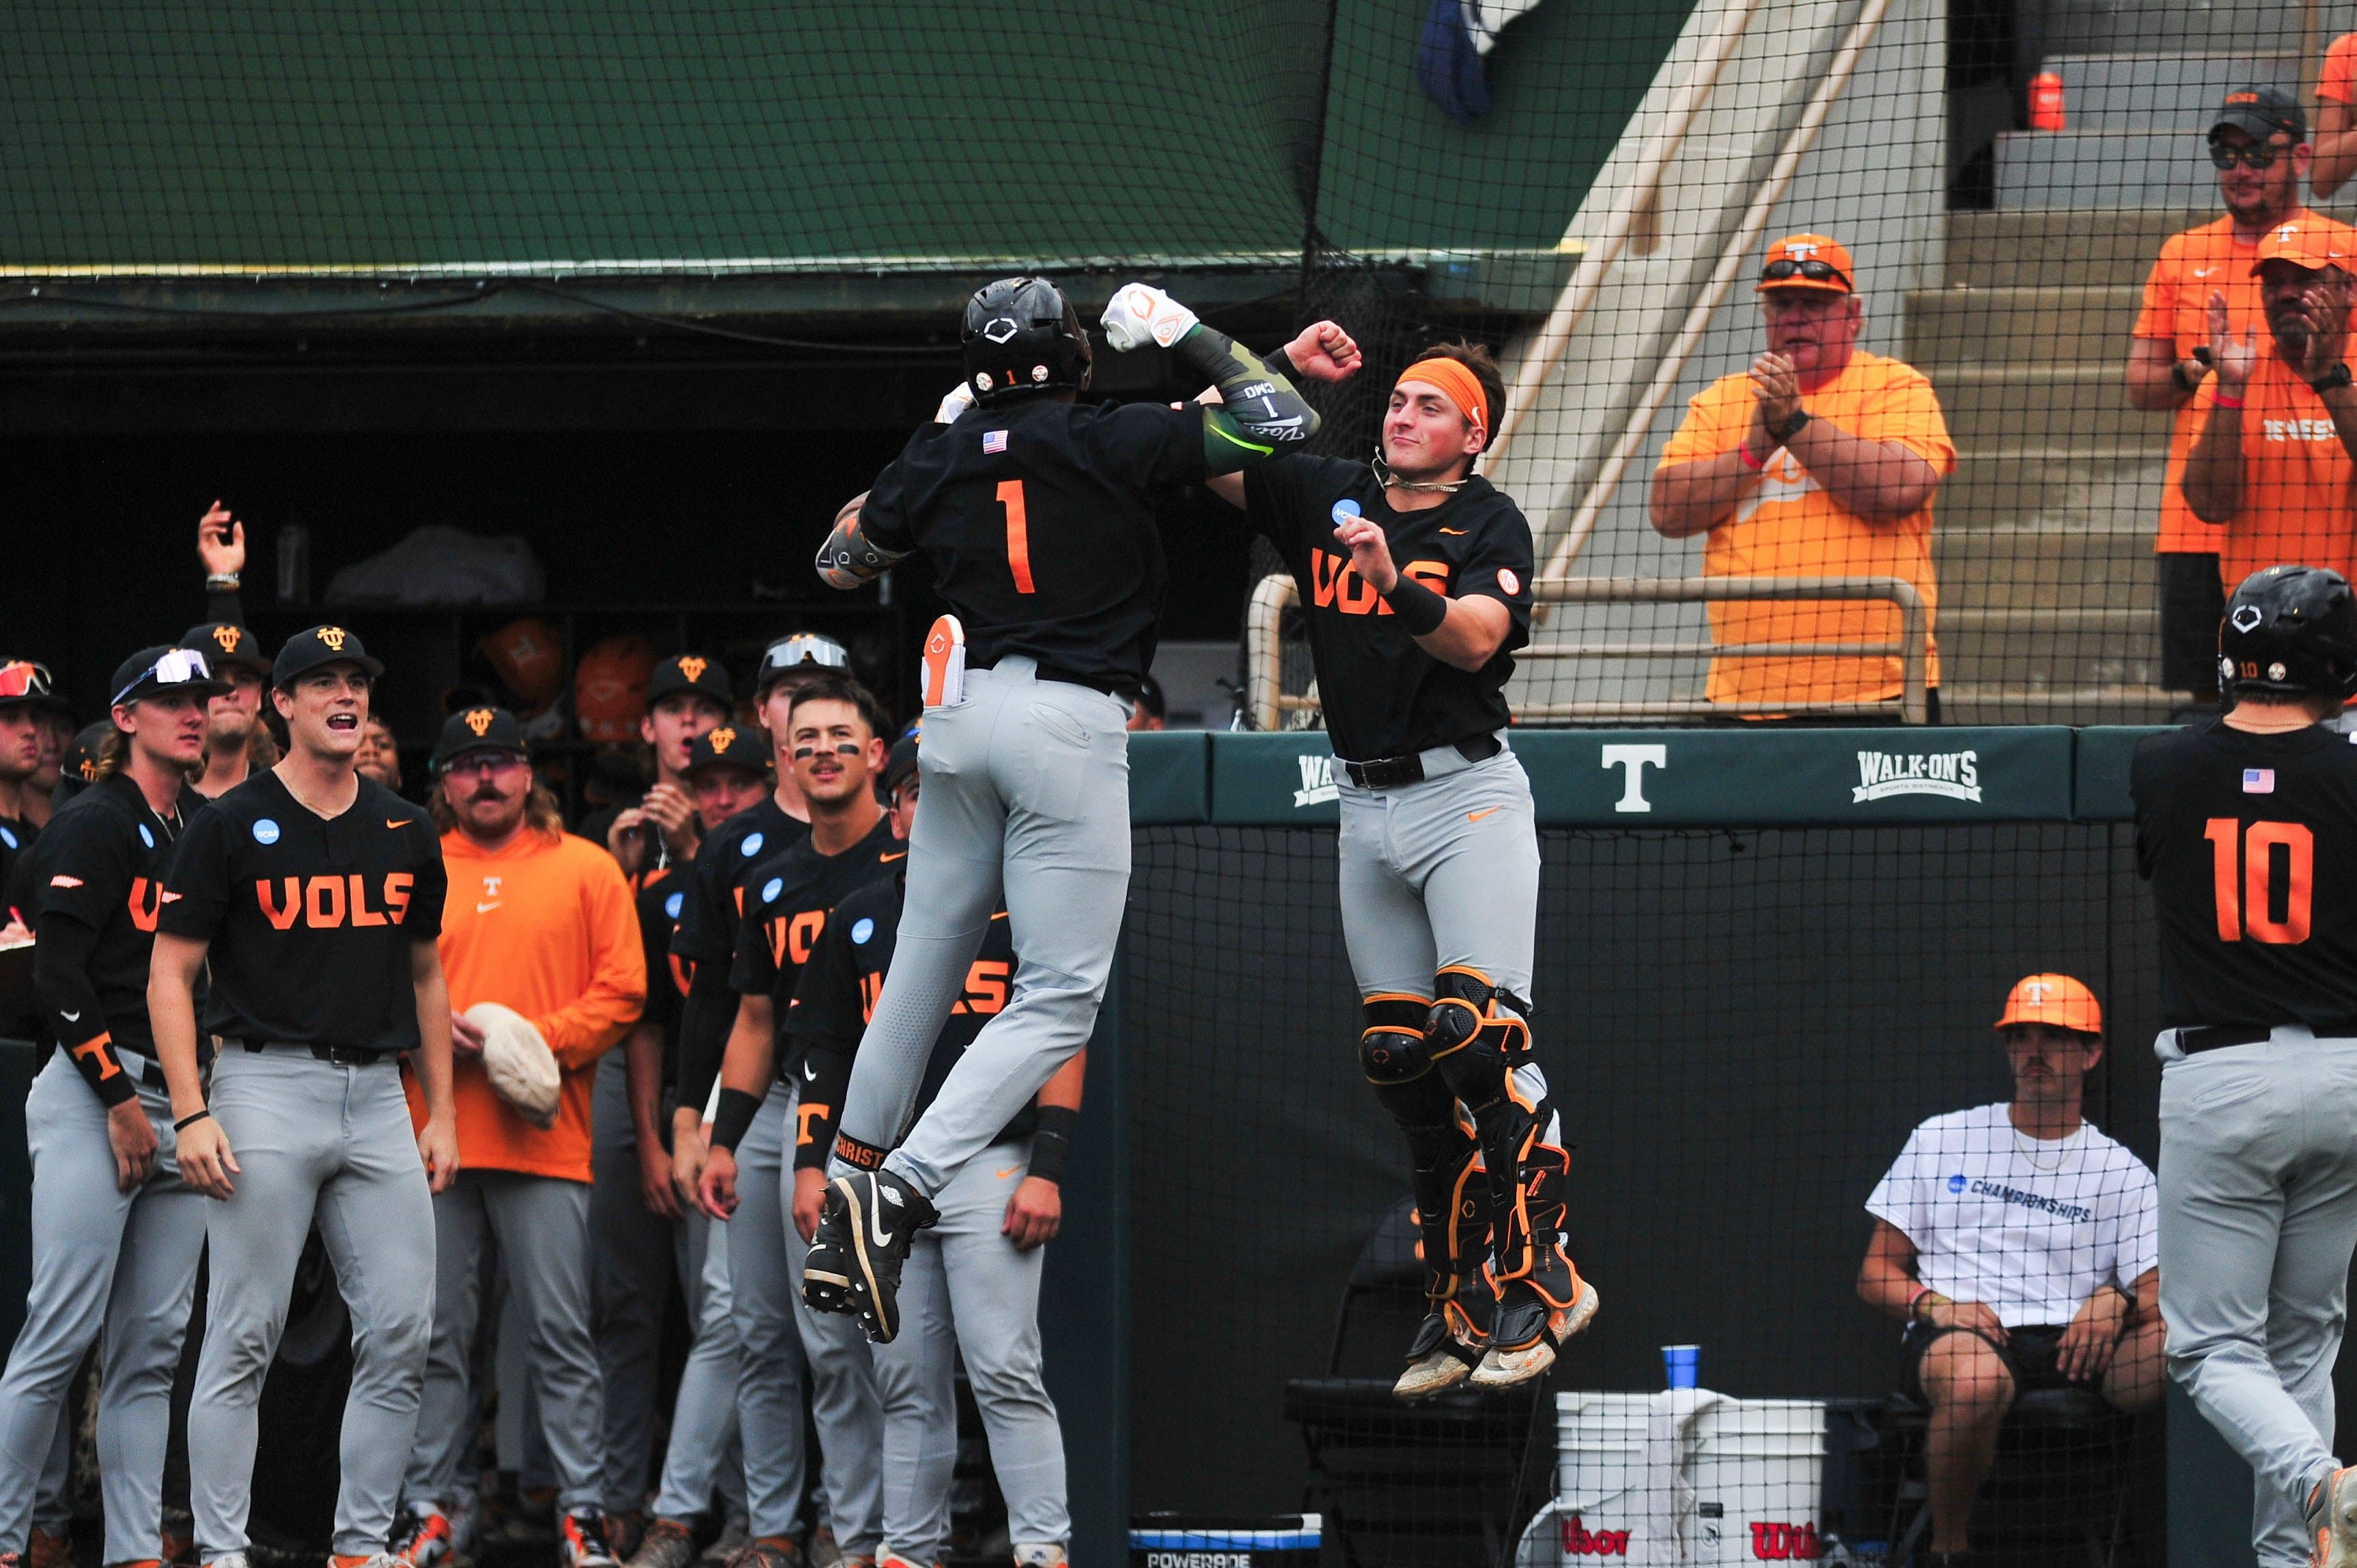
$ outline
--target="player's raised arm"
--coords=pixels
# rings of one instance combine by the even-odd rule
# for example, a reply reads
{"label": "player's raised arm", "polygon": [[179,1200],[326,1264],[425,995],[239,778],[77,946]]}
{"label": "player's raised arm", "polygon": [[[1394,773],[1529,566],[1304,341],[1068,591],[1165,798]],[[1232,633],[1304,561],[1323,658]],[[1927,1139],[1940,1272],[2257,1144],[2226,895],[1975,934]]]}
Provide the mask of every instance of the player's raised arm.
{"label": "player's raised arm", "polygon": [[1215,474],[1231,473],[1299,446],[1318,430],[1319,420],[1286,375],[1225,335],[1201,322],[1193,312],[1159,289],[1132,282],[1114,294],[1102,317],[1111,348],[1125,352],[1154,343],[1172,350],[1181,362],[1203,375],[1221,393],[1222,406],[1205,410],[1203,436],[1207,467]]}

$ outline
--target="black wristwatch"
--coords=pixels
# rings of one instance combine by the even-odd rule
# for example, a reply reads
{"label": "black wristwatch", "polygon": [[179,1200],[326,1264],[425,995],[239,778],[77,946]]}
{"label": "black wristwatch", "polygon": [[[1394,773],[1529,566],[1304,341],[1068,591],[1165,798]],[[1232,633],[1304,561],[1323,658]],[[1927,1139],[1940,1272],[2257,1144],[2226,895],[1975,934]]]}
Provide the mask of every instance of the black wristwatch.
{"label": "black wristwatch", "polygon": [[2183,360],[2172,363],[2171,378],[2173,384],[2180,391],[2190,395],[2197,392],[2199,383],[2197,379],[2188,375]]}
{"label": "black wristwatch", "polygon": [[2331,391],[2352,386],[2352,376],[2349,365],[2344,361],[2339,363],[2323,376],[2309,383],[2312,391],[2320,395]]}
{"label": "black wristwatch", "polygon": [[1786,444],[1810,422],[1812,415],[1804,409],[1797,409],[1781,428],[1770,426],[1768,433],[1781,446]]}

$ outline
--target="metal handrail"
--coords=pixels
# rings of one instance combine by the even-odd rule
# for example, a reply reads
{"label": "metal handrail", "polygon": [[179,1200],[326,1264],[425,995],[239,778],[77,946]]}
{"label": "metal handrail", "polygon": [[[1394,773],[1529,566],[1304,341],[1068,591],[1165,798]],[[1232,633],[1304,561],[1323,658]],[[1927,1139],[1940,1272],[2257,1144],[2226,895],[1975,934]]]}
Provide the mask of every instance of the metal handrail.
{"label": "metal handrail", "polygon": [[[1904,724],[1927,722],[1931,618],[1923,596],[1912,583],[1895,577],[1770,577],[1593,578],[1541,577],[1530,585],[1535,603],[1635,604],[1879,599],[1895,605],[1901,617],[1901,637],[1897,643],[1586,643],[1523,649],[1518,659],[1583,658],[1897,656],[1902,660],[1902,693],[1897,700],[1815,703],[1798,709],[1790,703],[1716,703],[1706,698],[1545,703],[1517,710],[1518,723],[1549,719],[1620,720],[1803,712],[1819,714],[1896,712]],[[1264,577],[1251,595],[1246,621],[1246,703],[1256,729],[1275,730],[1287,712],[1316,711],[1317,698],[1283,693],[1282,613],[1298,600],[1297,585],[1288,573]]]}

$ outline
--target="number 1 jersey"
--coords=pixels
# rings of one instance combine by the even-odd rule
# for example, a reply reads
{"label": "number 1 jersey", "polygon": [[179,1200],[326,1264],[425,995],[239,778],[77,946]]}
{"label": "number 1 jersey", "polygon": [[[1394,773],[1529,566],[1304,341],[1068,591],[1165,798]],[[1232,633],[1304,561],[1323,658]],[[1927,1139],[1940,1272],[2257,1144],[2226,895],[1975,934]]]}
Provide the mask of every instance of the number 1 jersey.
{"label": "number 1 jersey", "polygon": [[1009,654],[1028,655],[1049,671],[1106,690],[1135,686],[1152,662],[1166,581],[1166,565],[1151,499],[1154,490],[1205,479],[1202,409],[1139,403],[1115,407],[1079,405],[1040,397],[997,408],[972,408],[954,423],[920,430],[877,480],[861,512],[861,530],[886,550],[921,552],[934,567],[939,593],[964,626],[970,666],[985,669]]}
{"label": "number 1 jersey", "polygon": [[2320,1035],[2357,1036],[2357,748],[2346,736],[2318,725],[2274,735],[2247,734],[2214,719],[2146,739],[2136,750],[2131,769],[2139,872],[2153,882],[2160,943],[2163,1026],[2308,1025]]}

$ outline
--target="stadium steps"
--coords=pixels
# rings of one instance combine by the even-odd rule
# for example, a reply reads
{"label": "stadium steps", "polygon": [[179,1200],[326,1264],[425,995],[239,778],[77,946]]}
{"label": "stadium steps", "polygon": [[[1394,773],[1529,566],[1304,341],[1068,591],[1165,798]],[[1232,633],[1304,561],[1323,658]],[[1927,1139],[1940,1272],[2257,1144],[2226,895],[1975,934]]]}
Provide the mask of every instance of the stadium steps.
{"label": "stadium steps", "polygon": [[2226,93],[2238,86],[2273,85],[2302,98],[2300,61],[2296,57],[2226,52],[2132,52],[2056,56],[2044,62],[2063,81],[2067,128],[2060,132],[2008,131],[1996,135],[1995,181],[1998,209],[2159,209],[2201,206],[2215,197],[2214,174],[2203,155],[2202,135]]}
{"label": "stadium steps", "polygon": [[2162,487],[2169,417],[2130,409],[2123,387],[2127,347],[2146,272],[2166,238],[2206,216],[2197,211],[2127,209],[1951,212],[1945,254],[1947,287],[1914,290],[1905,297],[1905,358],[1932,380],[1960,456],[1935,505],[1934,556],[1940,583],[1943,716],[1951,723],[2159,722],[2181,703],[2159,688],[2154,523]]}

